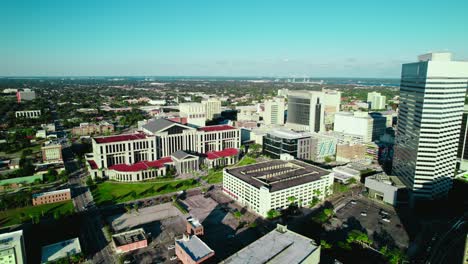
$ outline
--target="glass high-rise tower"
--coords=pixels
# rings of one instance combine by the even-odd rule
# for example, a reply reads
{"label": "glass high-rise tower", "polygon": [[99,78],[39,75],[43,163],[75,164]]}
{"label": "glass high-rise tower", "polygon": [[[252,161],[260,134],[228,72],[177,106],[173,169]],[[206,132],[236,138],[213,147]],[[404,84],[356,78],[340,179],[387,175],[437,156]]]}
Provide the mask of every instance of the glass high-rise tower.
{"label": "glass high-rise tower", "polygon": [[402,70],[400,92],[400,100],[393,166],[393,171],[411,191],[413,201],[432,199],[445,196],[451,188],[451,180],[454,175],[457,159],[457,154],[466,90],[468,86],[468,62],[452,61],[450,53],[431,53],[419,56],[419,62],[403,64]]}

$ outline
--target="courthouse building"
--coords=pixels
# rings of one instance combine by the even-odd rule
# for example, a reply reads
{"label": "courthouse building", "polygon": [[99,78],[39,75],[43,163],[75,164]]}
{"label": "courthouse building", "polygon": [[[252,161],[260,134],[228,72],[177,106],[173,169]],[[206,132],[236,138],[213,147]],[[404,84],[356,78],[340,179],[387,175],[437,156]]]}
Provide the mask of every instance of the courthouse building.
{"label": "courthouse building", "polygon": [[106,177],[120,181],[139,181],[166,175],[167,166],[173,166],[180,173],[188,173],[199,168],[200,160],[207,157],[214,161],[208,163],[216,165],[224,161],[227,166],[237,161],[237,154],[227,149],[240,149],[240,130],[234,127],[225,125],[210,126],[195,128],[165,119],[154,119],[141,126],[141,131],[137,133],[103,137],[96,137],[92,138],[93,152],[86,155],[88,166],[92,177]]}

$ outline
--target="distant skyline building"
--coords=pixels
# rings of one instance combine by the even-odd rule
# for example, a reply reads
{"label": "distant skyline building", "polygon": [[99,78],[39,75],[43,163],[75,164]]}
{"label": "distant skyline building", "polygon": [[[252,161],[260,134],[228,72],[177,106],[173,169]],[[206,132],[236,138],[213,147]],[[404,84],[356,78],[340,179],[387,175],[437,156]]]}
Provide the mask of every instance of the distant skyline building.
{"label": "distant skyline building", "polygon": [[375,92],[369,92],[367,96],[367,101],[370,105],[370,109],[374,110],[385,109],[386,103],[386,96],[382,96],[381,93]]}
{"label": "distant skyline building", "polygon": [[290,128],[296,130],[303,131],[320,132],[325,131],[324,118],[324,93],[316,91],[290,91],[288,95],[288,114],[287,121],[286,125]]}
{"label": "distant skyline building", "polygon": [[468,86],[468,62],[456,61],[451,61],[451,53],[430,53],[418,56],[419,62],[403,64],[402,71],[400,93],[400,100],[393,167],[393,173],[400,177],[401,181],[412,191],[411,201],[433,199],[446,196],[451,187],[457,159],[457,154],[466,90]]}
{"label": "distant skyline building", "polygon": [[17,102],[20,103],[23,101],[30,101],[36,99],[36,95],[35,92],[29,89],[25,89],[22,91],[17,91],[17,95],[16,93],[17,98]]}
{"label": "distant skyline building", "polygon": [[215,98],[209,98],[209,99],[201,101],[201,102],[205,108],[206,118],[208,120],[212,120],[220,116],[221,114],[221,102],[219,99]]}
{"label": "distant skyline building", "polygon": [[264,111],[263,120],[266,126],[267,125],[282,125],[284,124],[285,116],[285,102],[284,98],[275,98],[270,100],[266,100],[264,104]]}

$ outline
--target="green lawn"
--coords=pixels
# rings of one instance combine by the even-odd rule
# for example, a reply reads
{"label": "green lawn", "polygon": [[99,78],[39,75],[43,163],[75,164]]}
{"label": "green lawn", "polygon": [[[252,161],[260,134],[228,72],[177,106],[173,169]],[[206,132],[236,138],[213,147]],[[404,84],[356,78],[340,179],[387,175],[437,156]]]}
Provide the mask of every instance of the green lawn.
{"label": "green lawn", "polygon": [[218,183],[222,182],[223,178],[223,171],[221,170],[210,169],[208,172],[208,175],[202,177],[204,180],[211,184]]}
{"label": "green lawn", "polygon": [[[208,175],[202,177],[204,180],[211,184],[220,183],[223,181],[223,173],[222,169],[217,170],[213,169],[208,170]],[[232,166],[238,167],[236,166],[243,166],[256,163],[256,159],[255,159],[251,157],[245,156],[236,164]]]}
{"label": "green lawn", "polygon": [[31,216],[36,217],[49,217],[53,216],[56,212],[62,215],[68,215],[74,213],[74,207],[72,201],[67,201],[63,202],[36,206],[30,206],[21,208],[17,208],[4,211],[0,212],[0,226],[7,226],[12,225],[19,224],[23,222],[31,220]]}
{"label": "green lawn", "polygon": [[243,166],[247,165],[254,164],[256,163],[256,159],[253,158],[248,156],[244,156],[238,164],[235,165],[238,166]]}
{"label": "green lawn", "polygon": [[199,183],[193,179],[188,179],[186,180],[179,180],[163,183],[154,182],[140,183],[126,183],[104,182],[96,185],[92,191],[94,200],[97,205],[108,205],[121,203],[147,197],[169,193],[192,188],[199,186]]}

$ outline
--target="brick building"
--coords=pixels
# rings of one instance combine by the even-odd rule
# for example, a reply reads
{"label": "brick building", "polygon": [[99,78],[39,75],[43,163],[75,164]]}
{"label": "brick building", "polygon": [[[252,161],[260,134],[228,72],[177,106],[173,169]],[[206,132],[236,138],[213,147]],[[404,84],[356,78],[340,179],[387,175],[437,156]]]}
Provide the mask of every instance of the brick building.
{"label": "brick building", "polygon": [[47,204],[66,201],[71,200],[71,194],[70,189],[61,189],[63,190],[59,190],[48,192],[33,194],[32,198],[32,202],[34,206],[37,205]]}
{"label": "brick building", "polygon": [[142,228],[132,230],[125,232],[119,233],[112,236],[113,244],[117,253],[124,253],[138,249],[147,247],[148,244],[146,234]]}

